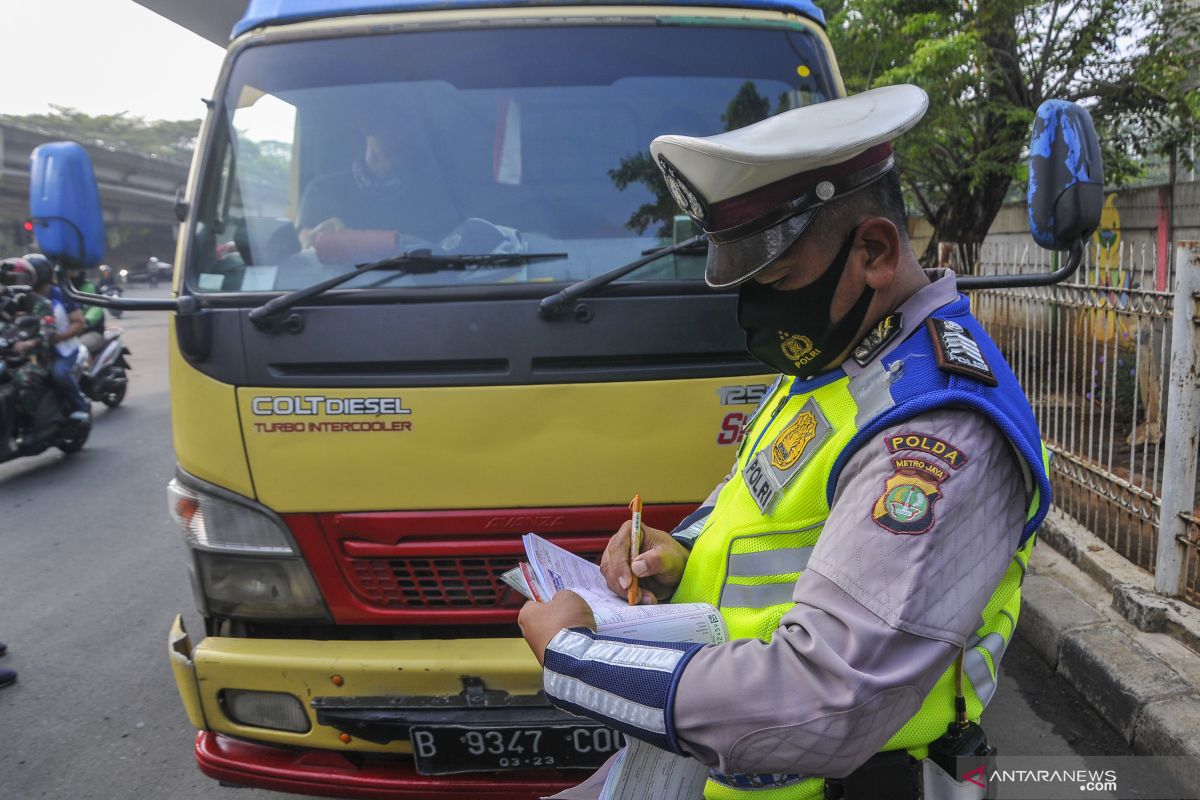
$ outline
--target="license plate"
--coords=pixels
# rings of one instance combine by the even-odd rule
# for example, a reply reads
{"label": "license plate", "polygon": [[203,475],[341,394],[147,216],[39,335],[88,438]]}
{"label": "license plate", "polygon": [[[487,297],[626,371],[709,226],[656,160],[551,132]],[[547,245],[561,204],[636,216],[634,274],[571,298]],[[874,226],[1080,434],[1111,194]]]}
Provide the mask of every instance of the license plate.
{"label": "license plate", "polygon": [[555,726],[413,726],[409,732],[417,771],[421,774],[432,775],[482,771],[581,768],[597,768],[624,745],[621,734],[607,727],[575,725]]}

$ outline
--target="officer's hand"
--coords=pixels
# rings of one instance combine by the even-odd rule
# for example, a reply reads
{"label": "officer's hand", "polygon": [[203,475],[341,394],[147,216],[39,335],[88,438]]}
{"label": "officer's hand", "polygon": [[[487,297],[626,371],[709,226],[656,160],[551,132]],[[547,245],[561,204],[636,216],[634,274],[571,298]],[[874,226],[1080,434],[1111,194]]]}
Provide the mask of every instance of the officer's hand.
{"label": "officer's hand", "polygon": [[680,581],[690,552],[666,532],[643,524],[642,552],[630,564],[629,557],[631,522],[626,520],[610,540],[601,558],[600,568],[610,590],[621,596],[625,596],[633,574],[638,576],[641,595],[638,602],[642,604],[652,603],[669,598]]}
{"label": "officer's hand", "polygon": [[519,612],[518,623],[525,639],[540,664],[544,661],[544,653],[550,641],[562,630],[566,628],[583,627],[595,629],[595,621],[590,607],[580,596],[568,590],[559,590],[549,602],[528,601]]}
{"label": "officer's hand", "polygon": [[37,343],[36,340],[29,339],[31,340],[23,340],[16,342],[13,346],[13,350],[18,354],[23,354],[32,350],[36,347]]}

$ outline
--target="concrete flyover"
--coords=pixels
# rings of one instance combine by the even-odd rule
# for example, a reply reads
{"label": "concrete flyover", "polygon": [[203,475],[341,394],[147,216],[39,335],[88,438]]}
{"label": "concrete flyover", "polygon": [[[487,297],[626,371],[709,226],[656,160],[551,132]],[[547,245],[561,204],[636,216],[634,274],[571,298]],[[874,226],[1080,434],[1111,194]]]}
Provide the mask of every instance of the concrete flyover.
{"label": "concrete flyover", "polygon": [[[83,145],[93,161],[106,220],[108,224],[175,225],[174,204],[177,189],[185,184],[189,165],[176,161],[117,149],[83,141]],[[30,152],[40,144],[70,138],[60,133],[0,121],[0,147],[2,170],[0,174],[0,220],[21,222],[28,216],[29,164]]]}
{"label": "concrete flyover", "polygon": [[242,17],[247,5],[247,0],[205,0],[201,3],[194,0],[134,0],[141,5],[202,36],[210,41],[223,46],[229,41],[231,31],[235,23]]}
{"label": "concrete flyover", "polygon": [[[186,183],[189,165],[178,161],[118,149],[93,142],[81,141],[93,161],[109,238],[109,263],[123,267],[134,267],[153,254],[171,262],[178,225],[174,210],[176,191]],[[3,256],[35,249],[36,244],[22,227],[29,214],[29,165],[31,151],[40,144],[71,138],[61,133],[0,121],[0,246],[4,247]]]}

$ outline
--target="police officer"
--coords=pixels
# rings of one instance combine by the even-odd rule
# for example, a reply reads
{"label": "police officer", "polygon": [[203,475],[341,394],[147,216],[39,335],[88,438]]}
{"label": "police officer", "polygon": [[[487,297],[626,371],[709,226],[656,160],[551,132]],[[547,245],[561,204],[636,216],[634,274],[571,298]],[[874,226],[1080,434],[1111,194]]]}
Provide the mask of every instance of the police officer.
{"label": "police officer", "polygon": [[956,289],[952,272],[921,269],[911,246],[890,141],[920,121],[929,100],[919,87],[893,86],[789,111],[744,128],[712,137],[660,136],[650,148],[677,202],[709,235],[706,281],[714,287],[739,287],[738,319],[752,353],[781,375],[747,427],[732,473],[711,498],[670,533],[646,527],[642,553],[628,564],[629,523],[614,534],[601,565],[611,589],[622,595],[633,571],[656,601],[708,601],[719,608],[733,640],[721,645],[615,641],[595,634],[589,607],[569,591],[521,610],[521,630],[544,667],[544,691],[556,705],[712,767],[704,796],[711,798],[921,797],[943,796],[933,787],[962,788],[944,756],[984,752],[977,720],[995,691],[996,669],[1016,624],[1022,579],[1036,529],[1049,507],[1050,491],[1038,427],[1011,371]]}

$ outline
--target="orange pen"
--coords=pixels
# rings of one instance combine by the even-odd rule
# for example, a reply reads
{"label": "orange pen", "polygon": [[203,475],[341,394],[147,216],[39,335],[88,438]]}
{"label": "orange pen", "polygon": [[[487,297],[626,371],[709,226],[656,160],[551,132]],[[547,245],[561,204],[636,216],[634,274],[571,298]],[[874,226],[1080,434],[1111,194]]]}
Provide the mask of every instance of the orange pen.
{"label": "orange pen", "polygon": [[[642,500],[639,494],[635,495],[629,506],[631,510],[630,563],[639,555],[642,542],[641,516],[642,512]],[[628,589],[627,600],[629,605],[636,605],[639,597],[638,577],[632,574],[632,579]]]}

